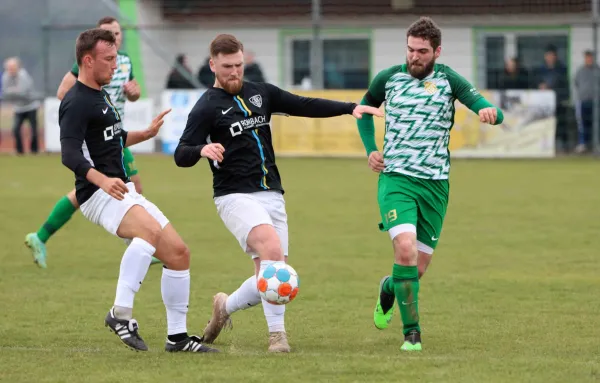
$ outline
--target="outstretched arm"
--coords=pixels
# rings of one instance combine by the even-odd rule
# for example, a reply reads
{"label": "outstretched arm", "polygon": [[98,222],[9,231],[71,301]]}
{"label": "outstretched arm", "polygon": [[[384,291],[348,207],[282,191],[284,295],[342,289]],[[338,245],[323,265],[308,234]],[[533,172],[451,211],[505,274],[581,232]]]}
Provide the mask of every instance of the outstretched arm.
{"label": "outstretched arm", "polygon": [[325,118],[339,116],[348,114],[352,115],[356,118],[363,118],[363,114],[374,114],[382,117],[381,112],[375,108],[364,105],[356,105],[355,103],[343,102],[320,98],[305,97],[293,94],[277,87],[271,84],[266,83],[267,88],[271,105],[271,113],[282,113],[294,116],[314,118]]}
{"label": "outstretched arm", "polygon": [[154,118],[148,128],[142,131],[135,131],[129,132],[122,130],[125,135],[125,147],[129,147],[154,137],[158,134],[160,128],[164,122],[163,117],[171,111],[171,109],[167,109]]}

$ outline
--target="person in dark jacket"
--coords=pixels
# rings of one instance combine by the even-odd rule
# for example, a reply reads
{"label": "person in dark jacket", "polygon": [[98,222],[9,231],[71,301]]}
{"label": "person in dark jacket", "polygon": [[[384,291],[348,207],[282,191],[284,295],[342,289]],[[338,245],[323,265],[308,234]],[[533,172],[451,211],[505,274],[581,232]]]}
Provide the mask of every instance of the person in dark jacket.
{"label": "person in dark jacket", "polygon": [[204,86],[207,88],[209,88],[213,86],[215,81],[215,76],[211,69],[210,68],[210,57],[207,57],[204,63],[199,70],[197,77],[199,82]]}
{"label": "person in dark jacket", "polygon": [[254,82],[264,82],[266,81],[261,68],[255,61],[255,56],[253,52],[249,51],[245,53],[244,62],[244,75],[247,80]]}
{"label": "person in dark jacket", "polygon": [[530,87],[529,73],[525,68],[521,67],[519,60],[514,57],[507,60],[505,64],[505,68],[503,74],[501,75],[499,87],[501,89],[529,89]]}
{"label": "person in dark jacket", "polygon": [[[196,88],[189,78],[193,76],[187,62],[187,57],[183,54],[179,54],[176,58],[176,63],[179,65],[175,65],[169,75],[166,86],[167,89],[192,89]],[[185,75],[180,71],[186,71]],[[178,70],[178,66],[180,67]]]}

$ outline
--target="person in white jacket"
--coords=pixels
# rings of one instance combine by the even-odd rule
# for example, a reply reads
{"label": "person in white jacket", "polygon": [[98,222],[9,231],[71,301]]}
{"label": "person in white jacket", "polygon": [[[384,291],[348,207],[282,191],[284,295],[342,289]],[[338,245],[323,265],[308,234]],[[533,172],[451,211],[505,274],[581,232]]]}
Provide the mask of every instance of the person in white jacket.
{"label": "person in white jacket", "polygon": [[13,105],[15,114],[13,125],[13,133],[15,140],[17,154],[24,154],[23,142],[21,133],[21,129],[25,121],[28,120],[31,127],[31,142],[30,151],[37,154],[39,147],[38,143],[37,120],[37,111],[40,106],[40,102],[35,95],[33,80],[26,70],[22,68],[18,58],[13,57],[7,59],[4,64],[5,71],[2,76],[2,82],[3,86],[2,93],[2,98]]}

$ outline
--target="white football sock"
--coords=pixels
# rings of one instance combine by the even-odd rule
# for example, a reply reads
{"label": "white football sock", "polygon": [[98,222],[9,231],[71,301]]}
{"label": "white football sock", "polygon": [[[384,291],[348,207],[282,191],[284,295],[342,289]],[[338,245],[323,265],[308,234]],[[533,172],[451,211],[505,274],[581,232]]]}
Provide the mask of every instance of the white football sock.
{"label": "white football sock", "polygon": [[190,291],[190,274],[189,270],[177,271],[171,270],[163,267],[161,286],[162,297],[166,308],[168,331],[168,335],[187,333],[186,319],[188,310]]}
{"label": "white football sock", "polygon": [[127,248],[123,256],[120,267],[120,273],[117,285],[115,301],[114,303],[115,309],[115,316],[120,319],[131,319],[131,315],[134,301],[135,294],[138,292],[148,270],[152,257],[156,250],[151,244],[140,238],[134,238],[131,243]]}
{"label": "white football sock", "polygon": [[226,312],[230,315],[237,311],[246,309],[254,306],[260,303],[261,301],[260,295],[257,286],[257,279],[255,274],[242,283],[242,285],[227,298],[226,305]]}
{"label": "white football sock", "polygon": [[[277,332],[285,332],[284,319],[285,309],[286,305],[275,305],[267,302],[266,300],[262,299],[262,304],[265,317],[266,318],[269,330],[270,333]],[[262,260],[260,264],[260,270],[262,271],[275,262],[275,261]]]}
{"label": "white football sock", "polygon": [[270,333],[277,332],[285,332],[284,317],[286,305],[274,305],[268,302],[263,299],[262,302],[263,309]]}

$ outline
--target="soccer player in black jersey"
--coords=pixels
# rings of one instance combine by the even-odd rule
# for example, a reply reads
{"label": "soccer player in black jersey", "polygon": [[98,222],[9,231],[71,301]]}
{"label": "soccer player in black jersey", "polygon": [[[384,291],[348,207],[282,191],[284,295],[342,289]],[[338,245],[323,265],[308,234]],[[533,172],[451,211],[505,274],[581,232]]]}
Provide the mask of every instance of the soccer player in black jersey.
{"label": "soccer player in black jersey", "polygon": [[[123,161],[123,148],[137,144],[155,136],[163,123],[163,118],[168,110],[157,116],[146,130],[127,133],[122,127],[121,116],[102,86],[109,83],[116,67],[117,52],[114,35],[110,31],[98,28],[85,31],[77,37],[76,48],[77,62],[80,70],[77,82],[65,95],[59,109],[59,119],[62,162],[76,174],[76,197],[84,216],[110,233],[127,241],[128,246],[122,258],[114,305],[109,311],[104,322],[129,348],[144,351],[148,349],[138,332],[138,323],[132,316],[134,298],[144,279],[153,255],[164,263],[161,290],[167,314],[168,334],[165,349],[169,351],[211,352],[216,350],[202,345],[199,336],[188,336],[186,324],[190,289],[189,250],[164,214],[152,203],[136,192],[135,186],[128,176]],[[89,153],[88,158],[84,157],[82,148],[85,142]]]}
{"label": "soccer player in black jersey", "polygon": [[[192,110],[174,156],[176,164],[181,167],[193,166],[203,157],[208,159],[213,175],[214,199],[220,217],[238,241],[243,250],[254,258],[255,274],[244,282],[239,289],[230,295],[218,292],[213,299],[213,315],[204,331],[203,341],[212,344],[229,320],[232,313],[261,303],[256,278],[259,271],[276,261],[288,260],[288,229],[283,190],[273,148],[270,127],[271,114],[276,113],[308,117],[330,117],[348,114],[358,118],[364,113],[382,116],[382,112],[377,108],[322,99],[301,97],[285,91],[271,84],[247,82],[243,80],[244,66],[243,46],[233,35],[218,35],[210,46],[210,68],[216,74],[215,84],[202,95]],[[285,305],[274,305],[262,300],[262,304],[269,330],[269,352],[290,352],[284,325]]]}

